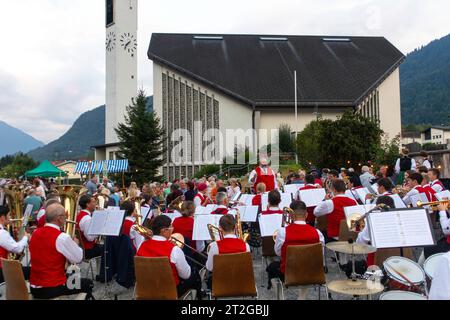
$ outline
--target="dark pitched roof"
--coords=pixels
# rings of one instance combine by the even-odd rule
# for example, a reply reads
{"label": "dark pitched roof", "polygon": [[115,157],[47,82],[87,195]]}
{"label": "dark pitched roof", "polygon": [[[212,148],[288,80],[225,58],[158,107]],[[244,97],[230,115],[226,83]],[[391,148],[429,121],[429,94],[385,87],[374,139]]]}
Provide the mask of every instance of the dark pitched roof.
{"label": "dark pitched roof", "polygon": [[[298,81],[298,97],[299,105],[340,106],[358,105],[360,101],[394,71],[404,59],[404,55],[383,37],[344,37],[301,36],[223,35],[200,35],[212,39],[196,39],[194,34],[169,34],[153,33],[147,56],[155,62],[165,65],[247,103],[258,107],[271,106],[294,106],[294,80],[293,72],[297,69]],[[262,37],[272,38],[272,40],[261,40]],[[274,41],[274,37],[287,39]],[[324,41],[331,38],[335,40]]]}
{"label": "dark pitched roof", "polygon": [[424,133],[431,130],[432,129],[436,129],[446,131],[450,131],[450,126],[432,126],[427,129],[421,132]]}

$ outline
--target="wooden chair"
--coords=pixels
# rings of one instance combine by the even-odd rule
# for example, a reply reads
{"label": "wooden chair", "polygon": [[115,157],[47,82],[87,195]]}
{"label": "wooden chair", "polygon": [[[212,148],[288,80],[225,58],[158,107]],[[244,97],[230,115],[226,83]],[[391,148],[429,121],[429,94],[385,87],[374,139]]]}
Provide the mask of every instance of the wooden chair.
{"label": "wooden chair", "polygon": [[346,242],[350,239],[352,239],[354,241],[356,241],[358,234],[349,230],[348,225],[346,220],[342,220],[340,223],[339,237],[339,241],[343,241]]}
{"label": "wooden chair", "polygon": [[[315,228],[322,232],[323,236],[327,234],[327,230],[328,224],[327,216],[322,216],[316,218]],[[326,273],[328,273],[327,257],[328,257],[327,253],[327,249],[325,246],[324,251],[325,270]]]}
{"label": "wooden chair", "polygon": [[311,245],[287,246],[285,280],[283,285],[280,279],[275,279],[275,287],[277,291],[277,298],[284,300],[284,288],[295,287],[299,286],[304,287],[310,287],[319,288],[319,300],[320,298],[320,288],[324,287],[326,292],[326,296],[328,299],[328,291],[326,283],[326,278],[323,265],[323,248],[321,243]]}
{"label": "wooden chair", "polygon": [[[394,248],[390,249],[378,249],[375,254],[374,260],[374,264],[383,269],[383,265],[384,261],[391,257],[397,256],[401,256],[401,249],[399,248]],[[413,252],[412,248],[403,248],[403,257],[413,260]]]}
{"label": "wooden chair", "polygon": [[[135,270],[136,282],[134,292],[135,299],[140,300],[177,300],[178,298],[177,290],[175,281],[173,277],[172,271],[168,257],[149,258],[147,257],[140,257],[136,256],[134,259],[135,265]],[[195,290],[190,290],[180,299],[185,300],[191,295],[192,301],[195,297]]]}
{"label": "wooden chair", "polygon": [[27,285],[23,274],[22,267],[19,261],[13,260],[7,260],[2,258],[2,267],[6,289],[5,290],[5,300],[30,300],[30,297]]}
{"label": "wooden chair", "polygon": [[264,277],[268,263],[269,258],[277,257],[276,253],[275,252],[274,247],[275,241],[274,243],[273,237],[262,237],[262,258],[261,267],[262,271],[261,274],[261,283],[263,286],[264,282]]}
{"label": "wooden chair", "polygon": [[248,296],[257,298],[258,295],[254,276],[253,263],[251,253],[247,252],[245,253],[231,254],[215,255],[213,259],[213,264],[214,266],[212,278],[212,292],[210,292],[210,297],[216,298],[244,297]]}

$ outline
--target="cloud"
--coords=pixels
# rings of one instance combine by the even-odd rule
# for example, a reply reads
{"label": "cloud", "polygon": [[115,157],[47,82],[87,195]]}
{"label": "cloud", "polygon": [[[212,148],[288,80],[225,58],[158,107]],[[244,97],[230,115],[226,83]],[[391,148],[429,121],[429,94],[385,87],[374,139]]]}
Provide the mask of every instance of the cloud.
{"label": "cloud", "polygon": [[[104,0],[82,0],[72,1],[50,0],[26,0],[16,1],[0,0],[0,27],[2,31],[2,49],[0,53],[0,119],[27,132],[40,140],[47,142],[57,138],[67,130],[81,113],[104,103],[105,72],[104,34]],[[450,21],[445,13],[450,11],[450,0],[423,1],[419,0],[317,0],[313,1],[299,0],[279,0],[275,2],[270,0],[231,0],[224,2],[205,0],[188,1],[176,0],[139,0],[138,67],[138,85],[151,94],[153,78],[151,61],[147,59],[147,51],[152,32],[209,33],[303,34],[320,35],[363,35],[384,36],[405,53],[450,33]]]}

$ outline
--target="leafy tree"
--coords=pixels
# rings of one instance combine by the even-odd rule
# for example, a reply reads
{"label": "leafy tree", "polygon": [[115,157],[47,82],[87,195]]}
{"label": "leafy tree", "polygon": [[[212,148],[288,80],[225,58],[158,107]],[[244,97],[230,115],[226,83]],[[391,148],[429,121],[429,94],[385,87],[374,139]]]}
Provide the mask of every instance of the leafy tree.
{"label": "leafy tree", "polygon": [[161,128],[159,119],[154,112],[147,112],[146,97],[144,90],[140,90],[137,97],[132,99],[132,104],[127,107],[127,115],[125,115],[125,122],[118,125],[119,126],[115,129],[120,143],[119,151],[123,157],[128,159],[132,173],[131,178],[138,183],[142,183],[153,180],[159,179],[158,174],[158,168],[163,164],[163,160],[162,156],[164,152],[164,130]]}
{"label": "leafy tree", "polygon": [[[22,153],[18,153],[10,157],[14,160],[5,166],[0,170],[0,177],[7,178],[11,178],[13,179],[18,178],[24,175],[26,171],[30,170],[34,168],[39,164],[32,159],[32,158]],[[8,158],[9,162],[11,158]]]}
{"label": "leafy tree", "polygon": [[313,165],[320,167],[338,168],[344,165],[356,167],[360,164],[375,160],[380,151],[381,139],[382,132],[377,122],[351,111],[347,111],[335,121],[319,119],[309,124],[299,135],[297,142],[300,163],[306,167]]}
{"label": "leafy tree", "polygon": [[391,140],[388,139],[386,135],[382,135],[382,140],[375,159],[375,163],[381,165],[391,165],[395,164],[396,160],[399,156],[400,146],[401,141],[400,134]]}
{"label": "leafy tree", "polygon": [[289,124],[282,124],[278,127],[279,133],[279,149],[280,153],[291,153],[295,152],[295,145],[294,140],[292,136],[292,130]]}

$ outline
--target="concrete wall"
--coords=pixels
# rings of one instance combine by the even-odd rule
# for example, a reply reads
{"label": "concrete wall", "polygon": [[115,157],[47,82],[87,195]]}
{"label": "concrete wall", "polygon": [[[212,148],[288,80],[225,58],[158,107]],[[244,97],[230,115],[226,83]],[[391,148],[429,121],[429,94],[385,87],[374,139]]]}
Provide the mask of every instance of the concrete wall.
{"label": "concrete wall", "polygon": [[[428,152],[429,156],[433,162],[434,166],[435,167],[440,169],[441,173],[441,178],[446,179],[450,179],[450,150],[440,150],[438,151],[430,151]],[[414,153],[416,154],[411,154],[419,164],[422,162],[422,158],[418,154]]]}
{"label": "concrete wall", "polygon": [[382,130],[388,135],[389,139],[393,139],[397,135],[401,134],[401,111],[400,88],[400,80],[399,69],[397,69],[379,86],[379,102],[380,124]]}

